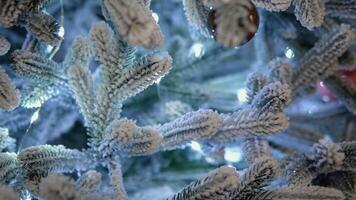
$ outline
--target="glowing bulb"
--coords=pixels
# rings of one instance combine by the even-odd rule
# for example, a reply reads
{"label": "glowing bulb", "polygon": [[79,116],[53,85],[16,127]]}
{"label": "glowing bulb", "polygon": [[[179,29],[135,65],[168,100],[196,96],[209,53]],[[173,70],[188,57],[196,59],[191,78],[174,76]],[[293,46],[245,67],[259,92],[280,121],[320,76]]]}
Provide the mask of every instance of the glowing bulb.
{"label": "glowing bulb", "polygon": [[162,78],[163,77],[159,77],[155,82],[157,84],[159,84]]}
{"label": "glowing bulb", "polygon": [[152,15],[152,16],[157,23],[159,22],[159,18],[158,14],[153,12]]}
{"label": "glowing bulb", "polygon": [[191,48],[191,52],[193,53],[196,58],[198,58],[202,56],[203,56],[204,52],[204,45],[201,43],[195,43]]}
{"label": "glowing bulb", "polygon": [[238,162],[242,160],[242,152],[241,148],[237,147],[226,147],[225,150],[224,159],[229,162]]}
{"label": "glowing bulb", "polygon": [[59,28],[58,35],[62,38],[63,38],[65,34],[65,31],[63,27],[62,26]]}
{"label": "glowing bulb", "polygon": [[190,145],[191,148],[195,151],[202,153],[203,152],[201,146],[198,142],[194,141],[192,141]]}
{"label": "glowing bulb", "polygon": [[238,89],[236,93],[238,100],[243,103],[247,101],[247,92],[245,88],[240,88],[242,89]]}
{"label": "glowing bulb", "polygon": [[32,124],[38,120],[39,116],[40,109],[39,109],[32,115],[30,123]]}
{"label": "glowing bulb", "polygon": [[285,52],[285,56],[289,59],[294,58],[295,54],[294,54],[293,50],[287,47],[287,48]]}
{"label": "glowing bulb", "polygon": [[52,51],[54,47],[50,45],[47,45],[46,50],[47,52],[51,52]]}

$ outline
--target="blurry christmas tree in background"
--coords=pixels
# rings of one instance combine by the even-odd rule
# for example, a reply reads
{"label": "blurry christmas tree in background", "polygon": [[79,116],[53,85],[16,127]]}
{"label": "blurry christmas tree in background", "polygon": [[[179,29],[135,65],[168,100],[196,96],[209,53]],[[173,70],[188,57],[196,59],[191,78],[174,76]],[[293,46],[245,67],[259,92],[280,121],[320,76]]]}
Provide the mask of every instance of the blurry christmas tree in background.
{"label": "blurry christmas tree in background", "polygon": [[0,0],[0,151],[0,195],[0,199],[171,199],[210,199],[214,200],[237,199],[356,199],[356,193],[356,42],[356,0],[106,0]]}

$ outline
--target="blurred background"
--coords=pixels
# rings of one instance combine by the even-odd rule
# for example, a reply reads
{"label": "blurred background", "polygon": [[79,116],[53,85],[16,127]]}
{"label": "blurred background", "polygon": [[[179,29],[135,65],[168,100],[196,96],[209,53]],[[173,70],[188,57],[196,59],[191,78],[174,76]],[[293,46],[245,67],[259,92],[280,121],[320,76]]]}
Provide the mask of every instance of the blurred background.
{"label": "blurred background", "polygon": [[[173,58],[173,68],[170,74],[137,96],[128,100],[124,105],[122,116],[136,120],[142,126],[167,122],[189,111],[201,108],[211,108],[221,113],[234,111],[243,106],[246,100],[245,81],[249,73],[255,71],[268,72],[267,63],[275,57],[287,58],[293,65],[309,49],[313,46],[317,38],[315,34],[300,26],[293,15],[288,12],[276,13],[259,10],[260,23],[258,31],[253,39],[243,46],[227,49],[216,43],[213,38],[201,38],[188,26],[181,0],[153,0],[151,7],[165,37],[165,49]],[[241,170],[246,167],[239,143],[236,144],[208,149],[197,142],[193,142],[182,150],[159,153],[152,156],[131,158],[122,162],[125,179],[125,186],[132,199],[151,199],[158,193],[164,198],[216,167],[225,164],[232,165]],[[290,128],[285,132],[268,137],[274,155],[278,158],[282,158],[297,152],[307,153],[314,142],[326,137],[336,141],[356,140],[355,127],[356,119],[330,91],[320,81],[310,87],[310,91],[295,98],[287,110],[290,120]],[[40,109],[28,109],[20,107],[11,112],[0,111],[0,127],[9,128],[10,134],[23,148],[41,144],[62,144],[69,148],[81,149],[86,147],[86,135],[82,117],[74,101],[59,96],[43,104]],[[61,5],[59,1],[55,1],[48,7],[47,12],[54,16],[60,21],[62,5],[64,12],[62,25],[65,31],[65,38],[60,49],[53,60],[61,62],[74,38],[80,35],[86,36],[92,24],[103,19],[98,1],[74,0],[63,0]],[[27,30],[17,27],[6,29],[0,27],[0,33],[12,43],[11,51],[20,49],[26,37]],[[0,58],[0,65],[4,67],[19,89],[26,87],[26,81],[16,78],[11,68],[11,52]],[[147,53],[146,49],[140,49],[138,53]],[[93,71],[97,66],[92,62]]]}

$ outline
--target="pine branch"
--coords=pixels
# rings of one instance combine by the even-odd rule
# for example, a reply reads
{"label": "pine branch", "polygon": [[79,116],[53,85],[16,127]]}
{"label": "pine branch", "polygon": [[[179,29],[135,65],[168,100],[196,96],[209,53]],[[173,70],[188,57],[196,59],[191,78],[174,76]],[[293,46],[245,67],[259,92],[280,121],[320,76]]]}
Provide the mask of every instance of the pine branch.
{"label": "pine branch", "polygon": [[207,30],[208,20],[208,11],[207,7],[205,7],[202,1],[203,0],[182,0],[185,12],[185,14],[188,20],[190,26],[204,36],[208,37],[210,35],[208,29]]}
{"label": "pine branch", "polygon": [[196,141],[207,139],[214,135],[218,129],[221,124],[221,119],[218,113],[211,110],[200,110],[195,112],[189,112],[175,120],[171,122],[164,124],[159,127],[159,130],[162,134],[163,138],[161,146],[161,150],[170,150],[178,148],[183,147],[187,144],[193,140],[198,140]]}
{"label": "pine branch", "polygon": [[247,98],[249,103],[251,103],[259,91],[268,84],[269,81],[267,77],[262,74],[258,72],[254,72],[250,74],[249,75],[246,82],[247,94]]}
{"label": "pine branch", "polygon": [[339,18],[344,19],[356,19],[356,1],[352,0],[342,0],[344,1],[336,0],[328,0],[326,3],[325,8],[326,6],[326,16]]}
{"label": "pine branch", "polygon": [[38,39],[54,47],[59,45],[62,40],[63,40],[62,36],[59,35],[60,27],[55,18],[43,12],[40,12],[36,13],[30,14],[29,19],[25,24],[26,29],[30,32]]}
{"label": "pine branch", "polygon": [[72,44],[67,53],[63,62],[63,66],[66,70],[73,66],[73,65],[78,64],[85,66],[88,66],[91,59],[93,55],[93,51],[92,42],[87,38],[79,36],[80,37],[75,38]]}
{"label": "pine branch", "polygon": [[33,174],[31,173],[41,174],[51,172],[67,172],[75,170],[80,170],[89,167],[86,165],[90,165],[88,155],[85,154],[77,150],[66,149],[63,145],[56,146],[46,145],[40,145],[38,146],[30,147],[21,151],[18,155],[18,158],[26,175],[27,174]]}
{"label": "pine branch", "polygon": [[0,153],[0,183],[5,183],[9,182],[13,179],[14,179],[17,174],[18,174],[19,164],[18,160],[17,159],[17,155],[14,153]]}
{"label": "pine branch", "polygon": [[20,16],[21,15],[24,8],[24,6],[20,1],[8,0],[2,0],[0,3],[0,23],[6,28],[8,28],[18,23]]}
{"label": "pine branch", "polygon": [[291,91],[288,85],[284,84],[282,84],[279,82],[274,82],[276,83],[271,83],[262,88],[257,94],[253,100],[251,104],[255,107],[261,112],[280,112],[290,103],[291,99]]}
{"label": "pine branch", "polygon": [[109,167],[110,184],[112,185],[114,192],[114,199],[117,200],[128,200],[128,197],[123,184],[123,179],[122,175],[121,166],[119,163],[116,163],[112,162]]}
{"label": "pine branch", "polygon": [[77,200],[81,199],[80,195],[76,189],[76,186],[74,180],[73,180],[69,177],[58,174],[51,174],[42,180],[39,186],[39,196],[47,200]]}
{"label": "pine branch", "polygon": [[172,66],[172,58],[166,53],[158,53],[150,55],[141,58],[132,66],[128,67],[123,71],[122,75],[118,81],[111,86],[118,90],[117,97],[122,100],[124,100],[137,94],[156,82],[158,81],[168,73]]}
{"label": "pine branch", "polygon": [[273,60],[268,64],[270,71],[269,77],[270,77],[272,81],[276,82],[280,82],[283,84],[291,85],[292,77],[292,67],[290,63],[286,60],[279,58],[277,58]]}
{"label": "pine branch", "polygon": [[243,142],[242,147],[244,155],[249,164],[253,164],[254,163],[258,160],[264,157],[269,157],[271,156],[271,152],[267,139],[262,137],[252,137],[245,139]]}
{"label": "pine branch", "polygon": [[12,55],[14,61],[13,65],[12,65],[18,75],[43,84],[52,84],[60,86],[61,85],[65,85],[66,81],[66,78],[62,70],[61,66],[57,63],[53,61],[43,57],[37,54],[22,50],[15,50]]}
{"label": "pine branch", "polygon": [[277,173],[278,164],[277,161],[271,158],[262,158],[249,167],[243,176],[242,177],[239,186],[236,191],[234,191],[232,198],[234,200],[243,200],[248,199],[254,196],[265,186],[273,179],[274,179]]}
{"label": "pine branch", "polygon": [[0,126],[0,152],[7,148],[10,149],[14,149],[16,145],[16,140],[10,137],[9,134],[9,133],[8,129],[4,128],[1,128]]}
{"label": "pine branch", "polygon": [[258,7],[260,7],[270,11],[273,11],[278,12],[287,10],[290,7],[292,0],[252,0],[253,3]]}
{"label": "pine branch", "polygon": [[309,159],[313,160],[313,164],[317,171],[320,173],[338,170],[340,170],[343,164],[344,158],[345,160],[345,155],[340,145],[324,139],[325,140],[320,140],[319,143],[314,144],[312,150],[311,154],[309,155]]}
{"label": "pine branch", "polygon": [[196,200],[200,199],[209,200],[224,200],[229,198],[230,193],[236,190],[239,186],[239,176],[235,169],[227,166],[223,166],[210,172],[206,177],[194,182],[187,186],[179,192],[172,197],[166,200]]}
{"label": "pine branch", "polygon": [[293,1],[293,5],[295,6],[294,12],[297,19],[302,25],[310,30],[321,26],[324,20],[325,14],[325,4],[324,0],[296,0],[298,1]]}
{"label": "pine branch", "polygon": [[[95,128],[96,124],[95,118],[96,120],[94,109],[95,111],[95,96],[93,82],[92,78],[91,73],[87,67],[82,65],[80,63],[72,65],[69,69],[68,74],[69,83],[70,87],[74,93],[76,101],[80,108],[80,110],[84,117],[86,126],[90,128]],[[91,131],[89,134],[93,134]],[[92,137],[95,135],[91,135]]]}
{"label": "pine branch", "polygon": [[0,67],[0,109],[7,110],[5,111],[10,111],[14,109],[19,105],[20,101],[20,94],[18,90],[17,90],[7,74],[6,74],[5,70]]}
{"label": "pine branch", "polygon": [[100,151],[105,155],[115,154],[116,151],[122,156],[133,156],[148,155],[156,152],[161,144],[162,137],[158,131],[152,128],[148,127],[138,127],[133,121],[126,119],[114,120],[105,132],[104,140],[99,148]]}
{"label": "pine branch", "polygon": [[90,170],[84,174],[78,179],[76,184],[80,194],[83,195],[88,195],[93,193],[97,191],[100,186],[102,177],[101,173],[98,172],[93,170]]}
{"label": "pine branch", "polygon": [[0,36],[0,56],[2,56],[6,54],[7,54],[11,47],[11,45],[9,41],[4,37]]}
{"label": "pine branch", "polygon": [[335,65],[338,58],[342,56],[351,45],[354,38],[354,35],[349,25],[341,25],[340,27],[336,28],[324,38],[317,42],[313,48],[306,53],[300,61],[293,75],[292,86],[293,93],[305,87],[314,82],[318,79],[323,79],[331,75],[336,69]]}
{"label": "pine branch", "polygon": [[315,186],[311,186],[307,187],[297,187],[293,188],[285,187],[281,187],[269,190],[262,191],[252,198],[249,200],[288,200],[286,199],[295,200],[321,200],[319,199],[328,200],[342,200],[345,198],[342,192],[338,190],[331,188],[327,188]]}
{"label": "pine branch", "polygon": [[345,157],[343,161],[343,164],[342,169],[345,170],[350,170],[355,171],[356,167],[356,142],[354,141],[350,142],[346,142],[340,143],[339,144],[341,147],[343,154],[344,152]]}
{"label": "pine branch", "polygon": [[104,12],[107,19],[112,21],[114,25],[116,30],[125,41],[132,45],[142,46],[146,48],[160,48],[163,44],[163,36],[160,30],[158,25],[152,16],[151,12],[148,7],[139,3],[139,1],[113,0],[103,0],[102,5]]}
{"label": "pine branch", "polygon": [[264,136],[271,134],[277,133],[283,131],[287,129],[289,124],[288,118],[284,113],[280,112],[275,113],[269,112],[259,113],[259,111],[255,109],[247,107],[241,110],[228,114],[221,115],[223,121],[217,133],[210,139],[213,143],[217,142],[218,143],[232,142],[238,137]]}

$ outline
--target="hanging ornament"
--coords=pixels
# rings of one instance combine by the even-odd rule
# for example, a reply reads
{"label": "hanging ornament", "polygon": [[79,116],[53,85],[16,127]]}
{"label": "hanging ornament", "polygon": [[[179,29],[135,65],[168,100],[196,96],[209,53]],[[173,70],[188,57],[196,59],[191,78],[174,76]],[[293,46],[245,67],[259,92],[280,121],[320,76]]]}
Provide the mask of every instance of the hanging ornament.
{"label": "hanging ornament", "polygon": [[341,76],[343,78],[349,82],[354,85],[356,85],[356,69],[352,70],[340,70]]}
{"label": "hanging ornament", "polygon": [[230,1],[222,3],[215,8],[211,9],[208,14],[208,22],[207,26],[213,38],[224,46],[229,48],[241,46],[245,44],[251,40],[254,36],[258,29],[259,23],[259,17],[258,12],[256,8],[253,3],[249,0],[242,0],[238,1]]}

